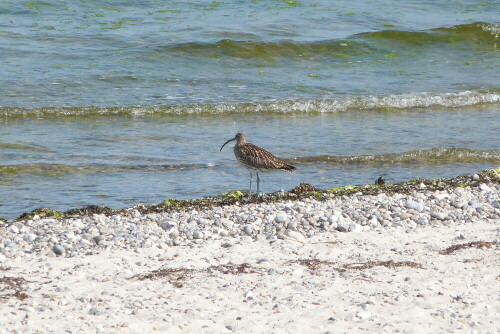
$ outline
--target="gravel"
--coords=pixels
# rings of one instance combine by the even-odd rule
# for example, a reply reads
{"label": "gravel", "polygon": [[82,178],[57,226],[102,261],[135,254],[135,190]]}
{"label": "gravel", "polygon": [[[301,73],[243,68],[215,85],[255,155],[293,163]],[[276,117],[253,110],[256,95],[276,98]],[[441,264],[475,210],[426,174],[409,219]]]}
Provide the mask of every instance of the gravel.
{"label": "gravel", "polygon": [[0,261],[15,257],[56,256],[74,257],[94,254],[111,249],[138,249],[146,247],[166,248],[212,240],[220,240],[229,245],[240,239],[290,239],[306,243],[308,238],[319,233],[347,233],[383,229],[393,229],[408,232],[421,226],[455,223],[470,224],[487,219],[500,223],[499,193],[500,185],[495,183],[482,183],[477,187],[457,187],[452,189],[431,191],[424,189],[406,194],[391,194],[363,195],[359,193],[326,199],[305,198],[298,200],[285,200],[268,203],[247,203],[198,209],[181,209],[169,212],[142,214],[133,207],[123,214],[82,216],[61,219],[36,217],[0,225]]}

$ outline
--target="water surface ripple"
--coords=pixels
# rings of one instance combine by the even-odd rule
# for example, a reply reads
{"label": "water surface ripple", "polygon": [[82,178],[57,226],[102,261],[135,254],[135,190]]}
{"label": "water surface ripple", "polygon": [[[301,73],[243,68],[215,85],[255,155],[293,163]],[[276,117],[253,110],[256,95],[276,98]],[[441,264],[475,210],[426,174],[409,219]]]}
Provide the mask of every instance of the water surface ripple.
{"label": "water surface ripple", "polygon": [[322,188],[371,183],[382,174],[389,182],[473,173],[499,166],[500,59],[498,51],[500,17],[494,1],[392,1],[328,0],[306,1],[257,0],[248,2],[220,1],[114,1],[4,0],[0,4],[0,216],[12,218],[41,206],[62,210],[96,203],[117,208],[141,203],[157,203],[167,198],[195,198],[247,187],[249,173],[238,165],[230,149],[219,152],[220,145],[240,131],[252,142],[297,165],[297,172],[261,175],[263,191],[292,188],[303,181]]}

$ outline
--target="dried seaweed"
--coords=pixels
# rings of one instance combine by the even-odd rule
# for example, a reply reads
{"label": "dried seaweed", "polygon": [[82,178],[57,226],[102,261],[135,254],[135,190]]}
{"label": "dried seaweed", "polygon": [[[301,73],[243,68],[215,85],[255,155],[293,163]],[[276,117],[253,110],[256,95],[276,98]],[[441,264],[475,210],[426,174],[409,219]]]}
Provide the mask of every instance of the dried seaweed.
{"label": "dried seaweed", "polygon": [[410,261],[402,261],[398,262],[390,260],[388,261],[373,261],[353,263],[336,266],[334,262],[322,260],[314,259],[300,259],[291,261],[291,263],[297,263],[305,266],[312,271],[316,271],[320,266],[328,266],[333,270],[339,272],[344,272],[348,270],[361,270],[370,269],[379,266],[383,266],[392,269],[399,267],[408,267],[412,268],[423,269],[421,264]]}
{"label": "dried seaweed", "polygon": [[235,265],[226,265],[212,266],[207,269],[208,270],[218,271],[223,274],[228,274],[237,275],[255,273],[260,273],[262,269],[253,267],[250,264],[246,263],[241,263],[243,264]]}
{"label": "dried seaweed", "polygon": [[210,274],[217,272],[224,274],[239,275],[245,274],[260,273],[263,271],[259,268],[254,267],[247,263],[240,264],[232,264],[212,266],[204,269],[171,268],[160,269],[144,274],[135,275],[130,279],[147,280],[161,279],[164,278],[176,288],[181,288],[187,280],[197,274]]}
{"label": "dried seaweed", "polygon": [[133,279],[144,280],[151,280],[165,278],[171,284],[175,287],[179,288],[183,287],[183,283],[188,277],[193,275],[197,270],[193,269],[181,268],[167,268],[155,270],[149,273],[144,274],[136,275],[132,277]]}
{"label": "dried seaweed", "polygon": [[290,262],[293,263],[297,263],[306,267],[310,270],[312,271],[316,271],[320,266],[327,266],[331,267],[335,270],[338,271],[338,269],[334,267],[334,263],[333,262],[315,259],[300,259],[298,260],[294,260]]}
{"label": "dried seaweed", "polygon": [[443,250],[439,251],[439,254],[444,255],[448,255],[462,249],[466,249],[474,247],[475,248],[492,248],[493,246],[498,244],[498,242],[477,241],[473,242],[463,244],[459,244],[451,246]]}
{"label": "dried seaweed", "polygon": [[342,269],[349,270],[359,270],[370,269],[379,266],[383,266],[392,269],[399,267],[407,267],[414,268],[423,269],[422,265],[411,261],[395,261],[391,260],[387,261],[372,261],[360,263],[345,264]]}
{"label": "dried seaweed", "polygon": [[0,278],[0,300],[6,300],[12,297],[14,297],[20,300],[23,300],[29,297],[24,291],[24,285],[27,281],[21,277],[7,277],[5,276]]}

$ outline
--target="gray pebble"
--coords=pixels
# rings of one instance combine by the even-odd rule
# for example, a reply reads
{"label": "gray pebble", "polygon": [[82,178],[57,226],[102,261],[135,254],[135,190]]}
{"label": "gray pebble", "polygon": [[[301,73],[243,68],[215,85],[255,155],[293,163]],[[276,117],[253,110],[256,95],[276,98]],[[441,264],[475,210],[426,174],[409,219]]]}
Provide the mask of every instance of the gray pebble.
{"label": "gray pebble", "polygon": [[408,199],[405,203],[405,207],[409,209],[412,209],[416,211],[421,212],[424,210],[424,205],[422,202],[418,202],[411,199]]}
{"label": "gray pebble", "polygon": [[201,231],[197,230],[195,230],[192,235],[193,238],[196,239],[203,239],[203,233]]}
{"label": "gray pebble", "polygon": [[179,231],[175,229],[173,230],[169,233],[169,237],[173,239],[178,237],[179,235]]}
{"label": "gray pebble", "polygon": [[100,315],[102,313],[99,309],[95,307],[91,307],[88,312],[89,315]]}
{"label": "gray pebble", "polygon": [[275,217],[275,220],[276,222],[281,224],[286,222],[288,219],[286,213],[282,212],[278,212]]}
{"label": "gray pebble", "polygon": [[248,225],[245,225],[243,229],[243,232],[248,235],[252,235],[253,231],[252,226]]}
{"label": "gray pebble", "polygon": [[338,224],[340,225],[337,226],[337,230],[340,232],[347,232],[349,231],[348,228],[343,225]]}
{"label": "gray pebble", "polygon": [[64,247],[58,244],[57,244],[52,247],[53,252],[57,255],[62,255],[65,251]]}
{"label": "gray pebble", "polygon": [[97,235],[99,236],[95,236],[91,239],[95,242],[95,244],[99,245],[100,242],[106,239],[105,238],[103,235]]}
{"label": "gray pebble", "polygon": [[447,218],[448,216],[448,214],[443,212],[435,211],[431,211],[430,216],[439,220],[443,220]]}

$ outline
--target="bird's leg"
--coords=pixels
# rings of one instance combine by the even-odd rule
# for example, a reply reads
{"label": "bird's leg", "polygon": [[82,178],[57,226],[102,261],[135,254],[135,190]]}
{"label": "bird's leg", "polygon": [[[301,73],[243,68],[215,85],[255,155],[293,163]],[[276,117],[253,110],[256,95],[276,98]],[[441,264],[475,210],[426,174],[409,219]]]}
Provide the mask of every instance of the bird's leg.
{"label": "bird's leg", "polygon": [[248,198],[252,197],[251,196],[252,180],[253,174],[250,170],[250,184],[248,194]]}
{"label": "bird's leg", "polygon": [[260,180],[258,172],[256,172],[257,176],[257,196],[261,195],[260,194],[259,186],[260,182]]}

